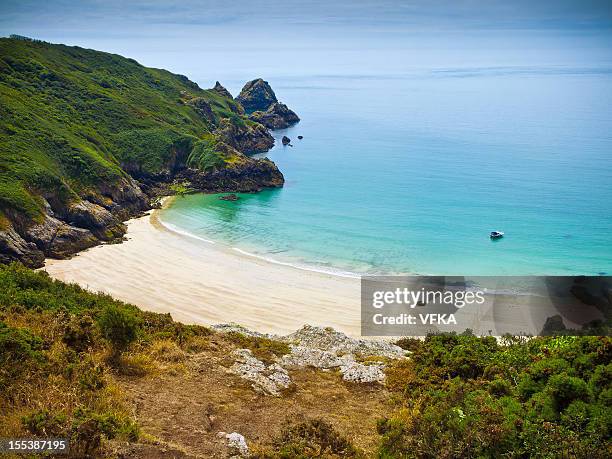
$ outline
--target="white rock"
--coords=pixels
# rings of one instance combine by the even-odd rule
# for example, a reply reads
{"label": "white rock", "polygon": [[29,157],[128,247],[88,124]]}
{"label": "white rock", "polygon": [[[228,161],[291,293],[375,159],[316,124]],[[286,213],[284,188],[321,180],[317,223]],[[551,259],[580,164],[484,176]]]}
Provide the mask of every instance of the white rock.
{"label": "white rock", "polygon": [[340,370],[343,375],[343,380],[351,382],[368,383],[382,383],[385,379],[385,375],[383,371],[384,366],[379,364],[373,365],[366,365],[355,362],[354,363],[341,367]]}
{"label": "white rock", "polygon": [[236,361],[230,369],[231,372],[251,382],[253,387],[256,391],[275,396],[280,395],[280,390],[289,387],[291,380],[286,369],[276,363],[266,366],[265,363],[252,356],[251,350],[245,349],[239,349],[232,352],[236,359]]}
{"label": "white rock", "polygon": [[232,453],[238,453],[242,457],[249,457],[249,450],[244,436],[236,432],[231,432],[233,433],[226,434],[225,437],[227,440],[227,444],[230,449]]}

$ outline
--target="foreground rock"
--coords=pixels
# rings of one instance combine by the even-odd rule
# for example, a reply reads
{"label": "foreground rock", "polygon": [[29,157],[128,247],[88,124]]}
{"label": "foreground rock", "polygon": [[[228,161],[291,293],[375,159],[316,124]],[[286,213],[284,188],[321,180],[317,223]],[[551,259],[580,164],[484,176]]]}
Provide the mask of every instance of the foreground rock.
{"label": "foreground rock", "polygon": [[[310,367],[325,370],[337,369],[341,374],[344,381],[358,383],[383,383],[385,379],[384,369],[386,359],[396,359],[405,358],[405,351],[397,346],[386,342],[355,339],[329,328],[316,327],[307,325],[292,334],[282,337],[254,332],[235,324],[223,324],[212,327],[221,332],[232,333],[241,333],[249,336],[283,341],[289,343],[290,352],[277,359],[276,363],[268,366],[254,357],[248,349],[241,349],[234,352],[235,364],[231,367],[232,372],[253,383],[253,389],[269,395],[278,395],[281,389],[289,386],[291,382],[286,369]],[[359,360],[367,358],[367,363]]]}
{"label": "foreground rock", "polygon": [[290,387],[291,380],[286,369],[276,363],[268,365],[254,357],[249,349],[239,349],[233,352],[236,361],[230,369],[233,373],[251,382],[254,390],[268,395],[279,396],[281,390]]}
{"label": "foreground rock", "polygon": [[260,78],[247,82],[235,100],[240,103],[247,113],[252,113],[256,111],[267,111],[272,105],[278,101],[274,92],[267,81]]}
{"label": "foreground rock", "polygon": [[236,432],[228,433],[222,432],[217,433],[217,437],[225,439],[227,442],[227,446],[229,451],[230,457],[249,457],[250,455],[249,449],[244,436]]}
{"label": "foreground rock", "polygon": [[259,123],[272,130],[286,128],[300,121],[300,119],[297,114],[288,108],[284,103],[276,102],[271,105],[265,112],[257,111],[250,115],[250,119]]}
{"label": "foreground rock", "polygon": [[291,139],[289,137],[285,136],[283,136],[282,139],[282,144],[286,146],[286,145],[290,145]]}

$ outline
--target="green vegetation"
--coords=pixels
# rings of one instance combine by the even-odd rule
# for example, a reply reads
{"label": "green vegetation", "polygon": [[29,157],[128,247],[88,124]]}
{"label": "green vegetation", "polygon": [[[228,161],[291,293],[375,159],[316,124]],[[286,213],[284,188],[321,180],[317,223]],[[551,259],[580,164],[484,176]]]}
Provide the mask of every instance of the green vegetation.
{"label": "green vegetation", "polygon": [[[344,384],[336,374],[305,370],[299,375],[291,373],[297,383],[305,378],[311,382],[280,398],[257,396],[247,387],[235,386],[223,368],[224,358],[237,348],[249,348],[257,358],[270,362],[290,351],[286,343],[237,333],[217,334],[205,327],[175,323],[169,315],[146,312],[102,294],[94,294],[75,286],[50,279],[46,273],[32,271],[19,264],[0,265],[0,436],[69,436],[75,457],[101,456],[111,441],[143,443],[147,440],[131,409],[122,382],[141,389],[143,377],[161,374],[173,375],[183,389],[165,393],[187,406],[182,391],[198,382],[197,394],[210,391],[208,400],[217,400],[223,412],[231,406],[246,412],[245,417],[268,403],[272,413],[299,412],[285,427],[266,432],[254,446],[254,457],[277,458],[301,457],[362,458],[360,437],[338,429],[350,404],[360,400],[355,412],[364,409],[364,398],[380,397],[375,415],[370,413],[371,425],[353,413],[347,422],[358,430],[371,434],[380,458],[610,457],[612,453],[612,341],[609,337],[569,336],[497,339],[467,335],[432,335],[423,340],[404,338],[398,342],[411,351],[410,358],[387,362],[385,388]],[[311,413],[338,401],[343,410],[323,420]],[[168,386],[167,379],[152,377],[148,387]],[[227,405],[219,400],[233,400],[243,393],[241,401]],[[303,400],[296,408],[296,395]],[[219,379],[207,379],[214,372]],[[220,399],[218,391],[227,391]]]}
{"label": "green vegetation", "polygon": [[382,440],[380,455],[387,458],[410,457],[611,457],[612,448],[609,440],[612,428],[611,394],[612,390],[612,341],[606,337],[549,337],[529,339],[506,338],[502,344],[491,337],[482,338],[466,335],[429,335],[424,341],[402,340],[403,345],[410,345],[413,351],[410,360],[398,363],[388,372],[389,386],[402,392],[401,407],[394,416],[381,420],[378,427]]}
{"label": "green vegetation", "polygon": [[328,422],[318,419],[313,419],[294,425],[287,425],[273,442],[272,446],[268,451],[256,454],[255,458],[265,459],[269,458],[288,459],[321,457],[331,459],[338,458],[357,459],[366,457],[354,447],[351,442],[339,434]]}
{"label": "green vegetation", "polygon": [[[231,122],[243,125],[248,122],[236,113],[236,102],[211,90],[203,90],[183,76],[157,69],[147,68],[130,59],[108,53],[18,38],[0,38],[0,216],[24,215],[29,219],[40,218],[43,208],[42,195],[51,203],[67,203],[81,196],[98,193],[100,185],[116,184],[129,173],[139,176],[169,170],[190,157],[190,165],[206,169],[223,167],[236,153],[218,152],[212,131],[222,118],[229,118]],[[188,101],[197,97],[203,107],[210,107],[210,116],[205,116]]]}
{"label": "green vegetation", "polygon": [[228,339],[240,348],[245,348],[250,350],[256,358],[268,363],[272,363],[275,357],[280,357],[290,352],[289,345],[283,342],[269,339],[270,338],[249,336],[238,332],[230,332],[228,335]]}
{"label": "green vegetation", "polygon": [[148,363],[139,354],[121,356],[128,350],[160,349],[159,340],[172,340],[171,346],[207,336],[211,333],[207,328],[178,324],[167,315],[148,313],[101,294],[93,294],[78,287],[50,279],[46,273],[35,272],[16,263],[9,265],[0,265],[0,437],[28,436],[70,437],[72,457],[98,457],[104,441],[114,439],[136,442],[140,435],[140,430],[125,402],[125,397],[112,376],[116,373],[134,374],[136,366]]}

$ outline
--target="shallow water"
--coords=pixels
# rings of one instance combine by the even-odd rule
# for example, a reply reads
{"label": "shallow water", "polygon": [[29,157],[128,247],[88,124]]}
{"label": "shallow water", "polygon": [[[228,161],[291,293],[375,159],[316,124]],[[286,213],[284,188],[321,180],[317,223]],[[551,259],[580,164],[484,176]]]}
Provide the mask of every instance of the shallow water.
{"label": "shallow water", "polygon": [[[221,201],[214,195],[195,195],[179,198],[161,214],[161,220],[193,235],[214,240],[266,258],[333,271],[473,275],[590,274],[612,273],[612,69],[604,66],[491,67],[434,68],[393,75],[348,75],[268,78],[279,97],[299,114],[303,121],[288,130],[276,132],[277,146],[267,154],[286,176],[285,188],[244,195],[236,202]],[[488,235],[492,229],[506,232],[502,240],[492,241]],[[283,134],[292,138],[293,147],[283,147],[279,140]],[[230,81],[230,90],[240,86]]]}

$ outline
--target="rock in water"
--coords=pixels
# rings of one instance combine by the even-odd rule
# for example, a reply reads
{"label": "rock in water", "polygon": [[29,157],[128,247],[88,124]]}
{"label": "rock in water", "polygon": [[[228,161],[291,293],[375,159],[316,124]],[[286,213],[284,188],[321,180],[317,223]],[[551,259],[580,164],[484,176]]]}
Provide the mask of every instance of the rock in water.
{"label": "rock in water", "polygon": [[262,124],[266,127],[273,130],[286,128],[300,121],[300,119],[297,114],[288,108],[284,103],[276,102],[271,105],[265,112],[257,111],[251,114],[250,119],[251,119]]}
{"label": "rock in water", "polygon": [[259,77],[258,79],[247,82],[236,99],[243,107],[248,114],[256,111],[266,111],[273,104],[277,101],[276,95],[268,83]]}
{"label": "rock in water", "polygon": [[299,140],[303,139],[303,136],[302,135],[298,135],[297,137]]}
{"label": "rock in water", "polygon": [[291,139],[286,136],[283,136],[282,139],[282,144],[285,145],[289,145],[291,141]]}
{"label": "rock in water", "polygon": [[237,195],[232,193],[233,194],[224,195],[219,197],[220,200],[231,201],[236,201],[240,198]]}

